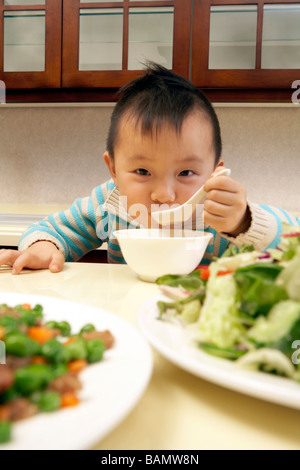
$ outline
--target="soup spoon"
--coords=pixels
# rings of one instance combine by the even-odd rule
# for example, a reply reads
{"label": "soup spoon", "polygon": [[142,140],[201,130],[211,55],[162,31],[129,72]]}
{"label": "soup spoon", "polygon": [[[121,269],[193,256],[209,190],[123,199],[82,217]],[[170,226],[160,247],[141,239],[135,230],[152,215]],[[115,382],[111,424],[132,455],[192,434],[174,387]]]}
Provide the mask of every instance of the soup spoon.
{"label": "soup spoon", "polygon": [[[200,189],[195,192],[194,195],[183,204],[174,208],[160,211],[151,212],[151,217],[158,223],[162,226],[172,224],[181,223],[191,218],[192,215],[196,208],[196,205],[200,203],[205,197],[206,193],[203,185]],[[212,177],[224,175],[228,176],[232,173],[230,169],[226,168],[216,173]]]}

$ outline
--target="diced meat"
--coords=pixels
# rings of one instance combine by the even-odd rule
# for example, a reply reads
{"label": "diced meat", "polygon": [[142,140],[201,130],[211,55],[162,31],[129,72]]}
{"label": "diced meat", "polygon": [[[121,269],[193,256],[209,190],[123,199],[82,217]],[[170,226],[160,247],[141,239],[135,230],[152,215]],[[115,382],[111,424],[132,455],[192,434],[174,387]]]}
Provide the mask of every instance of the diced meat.
{"label": "diced meat", "polygon": [[73,392],[77,390],[81,390],[82,386],[80,381],[76,375],[69,373],[71,374],[65,374],[60,376],[55,379],[50,383],[49,388],[56,391],[61,394],[68,392]]}
{"label": "diced meat", "polygon": [[28,330],[29,326],[24,323],[18,325],[18,330],[22,333],[26,334]]}
{"label": "diced meat", "polygon": [[0,340],[3,340],[5,337],[5,329],[4,327],[0,325]]}
{"label": "diced meat", "polygon": [[13,370],[17,370],[19,368],[25,367],[31,363],[31,357],[20,357],[11,355],[7,355],[6,360],[6,364],[9,368]]}
{"label": "diced meat", "polygon": [[1,306],[0,309],[0,318],[4,316],[10,316],[16,319],[18,319],[20,318],[19,314],[15,309],[11,307]]}
{"label": "diced meat", "polygon": [[4,393],[7,390],[13,385],[14,381],[14,374],[13,370],[9,368],[6,364],[0,364],[0,394]]}
{"label": "diced meat", "polygon": [[39,412],[38,406],[36,404],[32,403],[26,398],[16,398],[8,403],[0,406],[0,421],[15,421],[28,418],[35,415]]}
{"label": "diced meat", "polygon": [[29,401],[28,399],[24,398],[16,398],[8,404],[10,412],[10,420],[15,421],[28,418],[35,415],[39,412],[39,409],[37,405]]}
{"label": "diced meat", "polygon": [[57,337],[61,335],[61,330],[56,328],[48,328],[48,329],[50,332],[52,336],[52,338]]}
{"label": "diced meat", "polygon": [[82,336],[85,340],[90,341],[88,340],[98,339],[102,340],[106,347],[106,349],[108,349],[112,346],[114,342],[114,338],[110,331],[109,330],[106,330],[102,331],[96,331],[86,332],[82,334]]}
{"label": "diced meat", "polygon": [[0,406],[0,422],[3,421],[10,421],[11,418],[9,405],[5,404]]}

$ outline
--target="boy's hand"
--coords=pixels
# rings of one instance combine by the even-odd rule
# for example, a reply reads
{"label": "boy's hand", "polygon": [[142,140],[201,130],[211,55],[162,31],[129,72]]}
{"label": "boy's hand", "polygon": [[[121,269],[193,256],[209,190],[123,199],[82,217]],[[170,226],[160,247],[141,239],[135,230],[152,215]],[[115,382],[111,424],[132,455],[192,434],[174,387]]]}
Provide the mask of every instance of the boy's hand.
{"label": "boy's hand", "polygon": [[58,272],[62,270],[64,263],[64,256],[56,247],[53,243],[46,241],[41,241],[35,243],[25,250],[23,251],[12,250],[6,249],[0,250],[0,265],[7,265],[12,266],[12,274],[19,274],[23,268],[38,269],[48,269],[53,272]]}
{"label": "boy's hand", "polygon": [[226,233],[232,236],[236,236],[240,233],[245,231],[250,227],[251,219],[247,203],[246,190],[242,185],[230,177],[222,175],[211,178],[206,181],[204,188],[207,193],[204,205],[204,222],[213,228],[218,232]]}

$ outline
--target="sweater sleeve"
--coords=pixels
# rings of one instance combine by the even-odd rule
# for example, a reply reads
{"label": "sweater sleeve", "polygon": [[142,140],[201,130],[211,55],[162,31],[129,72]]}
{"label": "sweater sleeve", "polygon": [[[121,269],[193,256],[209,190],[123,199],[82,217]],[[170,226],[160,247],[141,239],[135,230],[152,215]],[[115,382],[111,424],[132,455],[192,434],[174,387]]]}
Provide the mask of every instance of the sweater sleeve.
{"label": "sweater sleeve", "polygon": [[221,234],[229,241],[239,247],[243,244],[249,245],[253,245],[256,250],[263,251],[268,248],[274,248],[280,243],[280,235],[282,232],[282,223],[287,223],[296,226],[300,226],[300,218],[282,209],[272,206],[258,204],[247,201],[251,215],[251,224],[249,228],[246,232],[240,234],[236,237],[231,237],[225,234]]}
{"label": "sweater sleeve", "polygon": [[102,209],[107,195],[108,183],[95,188],[90,197],[79,198],[65,211],[61,211],[48,216],[40,222],[30,225],[23,234],[19,243],[19,250],[23,250],[27,248],[37,241],[49,241],[55,244],[59,250],[63,253],[66,261],[75,261],[81,258],[85,254],[90,251],[101,246],[103,242],[107,240],[107,235],[105,231],[107,212]]}

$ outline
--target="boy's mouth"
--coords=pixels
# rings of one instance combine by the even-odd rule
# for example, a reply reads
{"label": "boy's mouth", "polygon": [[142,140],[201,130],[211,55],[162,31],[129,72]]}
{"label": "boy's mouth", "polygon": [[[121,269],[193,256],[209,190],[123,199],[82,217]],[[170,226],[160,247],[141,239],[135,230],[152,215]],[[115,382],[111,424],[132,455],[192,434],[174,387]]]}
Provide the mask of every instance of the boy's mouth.
{"label": "boy's mouth", "polygon": [[174,209],[180,206],[180,204],[178,203],[166,204],[168,203],[164,203],[162,204],[151,204],[151,206],[150,213],[167,210]]}

